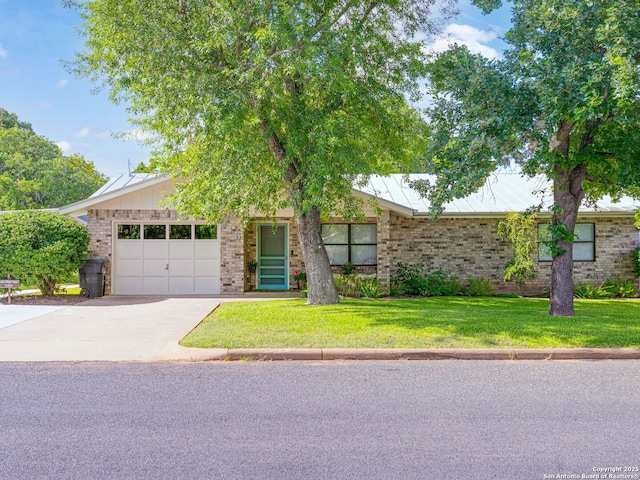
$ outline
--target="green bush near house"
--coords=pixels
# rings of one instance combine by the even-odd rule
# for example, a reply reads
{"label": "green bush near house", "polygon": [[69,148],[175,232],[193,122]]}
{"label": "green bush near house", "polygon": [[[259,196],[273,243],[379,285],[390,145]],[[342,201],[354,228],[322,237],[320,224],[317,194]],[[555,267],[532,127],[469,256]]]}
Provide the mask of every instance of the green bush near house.
{"label": "green bush near house", "polygon": [[333,276],[334,278],[339,295],[352,298],[376,298],[380,296],[380,282],[378,278],[362,276],[356,273],[357,274],[345,274]]}
{"label": "green bush near house", "polygon": [[77,271],[85,262],[88,254],[87,250],[89,240],[87,229],[73,220],[58,214],[41,210],[33,210],[0,215],[0,278],[7,278],[8,275],[26,285],[36,285],[44,295],[53,295],[58,283],[69,278],[74,278]]}
{"label": "green bush near house", "polygon": [[424,273],[424,262],[410,263],[399,262],[396,273],[391,280],[391,296],[403,295],[428,297],[437,296],[457,296],[461,295],[478,296],[490,296],[496,294],[491,282],[485,279],[471,279],[467,288],[463,286],[455,275],[443,269],[438,269],[429,273]]}
{"label": "green bush near house", "polygon": [[[582,299],[600,299],[623,298],[637,298],[639,294],[636,284],[630,280],[625,280],[618,279],[614,280],[607,280],[599,285],[592,285],[589,281],[577,283],[573,286],[574,297]],[[543,295],[548,297],[550,292],[549,288],[543,289]]]}
{"label": "green bush near house", "polygon": [[478,279],[470,279],[468,282],[468,286],[465,291],[468,296],[477,297],[487,296],[491,296],[495,295],[496,291],[492,284],[489,280],[482,278]]}

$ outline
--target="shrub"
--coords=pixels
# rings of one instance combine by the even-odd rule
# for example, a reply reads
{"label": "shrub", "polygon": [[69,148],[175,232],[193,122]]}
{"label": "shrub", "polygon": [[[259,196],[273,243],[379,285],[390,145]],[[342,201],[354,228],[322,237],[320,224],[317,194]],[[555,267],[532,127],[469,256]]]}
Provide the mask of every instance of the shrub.
{"label": "shrub", "polygon": [[399,262],[397,265],[397,272],[391,281],[392,285],[392,291],[396,291],[400,294],[411,295],[421,295],[426,286],[426,279],[423,272],[424,268],[424,264],[421,262],[411,264],[403,262]]}
{"label": "shrub", "polygon": [[87,229],[73,220],[58,214],[41,210],[39,211],[26,211],[0,215],[0,278],[5,278],[9,275],[25,284],[37,285],[44,295],[53,295],[58,282],[75,274],[87,259],[88,236]]}
{"label": "shrub", "polygon": [[426,296],[454,296],[463,293],[464,289],[460,282],[458,280],[456,276],[445,270],[438,269],[426,276],[426,290],[420,294]]}
{"label": "shrub", "polygon": [[467,295],[475,297],[486,296],[491,296],[495,295],[495,289],[492,284],[489,280],[482,278],[477,279],[470,279],[468,282],[469,284],[466,290]]}
{"label": "shrub", "polygon": [[376,298],[380,296],[380,281],[378,278],[366,277],[361,277],[360,294],[361,292],[362,297],[369,298]]}
{"label": "shrub", "polygon": [[399,294],[425,296],[451,296],[461,294],[464,290],[456,276],[445,270],[439,269],[429,274],[423,274],[424,264],[420,262],[412,264],[401,262],[397,264],[397,270],[396,274],[392,279],[392,292],[396,292]]}
{"label": "shrub", "polygon": [[634,298],[638,296],[638,291],[634,282],[630,280],[618,280],[608,280],[597,286],[590,285],[590,282],[579,283],[574,286],[574,297],[578,298],[589,299],[614,298]]}
{"label": "shrub", "polygon": [[355,298],[365,297],[372,298],[380,297],[380,282],[378,278],[368,277],[364,277],[356,273],[357,274],[339,275],[335,275],[335,282],[339,295]]}
{"label": "shrub", "polygon": [[342,274],[347,275],[354,273],[357,267],[353,264],[352,263],[348,263],[341,266],[341,270]]}
{"label": "shrub", "polygon": [[634,298],[638,296],[638,291],[635,282],[628,280],[622,280],[618,279],[613,281],[608,280],[603,283],[601,287],[604,291],[610,294],[616,298]]}
{"label": "shrub", "polygon": [[602,285],[598,286],[593,286],[589,281],[575,284],[573,288],[575,298],[590,299],[613,298],[615,295],[608,292],[602,288]]}
{"label": "shrub", "polygon": [[632,251],[632,255],[633,269],[635,274],[640,277],[640,248],[636,248]]}

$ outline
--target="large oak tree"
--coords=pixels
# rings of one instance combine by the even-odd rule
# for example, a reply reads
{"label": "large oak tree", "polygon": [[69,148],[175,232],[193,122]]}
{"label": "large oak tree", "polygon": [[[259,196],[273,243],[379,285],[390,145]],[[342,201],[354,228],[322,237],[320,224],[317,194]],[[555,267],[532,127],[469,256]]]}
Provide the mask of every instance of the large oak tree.
{"label": "large oak tree", "polygon": [[[433,141],[429,150],[427,169],[438,175],[437,183],[416,185],[430,197],[436,210],[449,199],[466,195],[477,189],[492,172],[505,165],[518,164],[525,175],[544,174],[553,182],[554,204],[549,228],[552,265],[550,315],[573,315],[572,240],[579,207],[585,201],[595,202],[604,195],[637,194],[640,183],[640,2],[627,0],[566,1],[562,0],[513,0],[512,28],[505,37],[508,47],[502,60],[492,61],[471,53],[463,47],[456,47],[440,55],[430,67],[430,87],[434,102],[428,113],[433,129]],[[493,6],[501,2],[490,0],[484,3]]]}
{"label": "large oak tree", "polygon": [[16,115],[0,108],[0,210],[16,210],[60,207],[88,197],[106,182],[106,178],[96,170],[94,164],[85,160],[82,156],[76,154],[64,156],[58,146],[49,140],[35,133],[29,123],[19,120]]}
{"label": "large oak tree", "polygon": [[331,213],[350,218],[362,216],[362,206],[350,195],[353,182],[375,173],[383,174],[405,168],[425,146],[426,124],[418,112],[407,104],[420,96],[419,79],[424,75],[426,38],[435,28],[434,4],[448,6],[448,1],[418,0],[362,1],[344,0],[308,1],[274,0],[97,0],[68,2],[80,8],[84,21],[81,31],[86,40],[86,50],[74,61],[73,70],[105,83],[115,101],[125,100],[142,127],[162,140],[161,166],[186,182],[178,185],[173,204],[181,214],[218,222],[231,215],[245,219],[258,214],[273,216],[280,207],[293,209],[308,279],[308,299],[313,305],[339,301],[321,234],[321,218]]}

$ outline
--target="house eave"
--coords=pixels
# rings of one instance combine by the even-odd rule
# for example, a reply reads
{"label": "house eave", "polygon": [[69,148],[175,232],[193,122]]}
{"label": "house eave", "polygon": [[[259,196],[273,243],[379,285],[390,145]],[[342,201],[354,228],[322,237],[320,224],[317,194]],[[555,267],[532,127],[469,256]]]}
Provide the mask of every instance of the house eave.
{"label": "house eave", "polygon": [[88,214],[89,209],[92,207],[116,198],[168,181],[172,181],[171,177],[164,175],[152,177],[125,187],[103,194],[90,197],[86,199],[59,208],[59,212],[64,215],[74,217]]}
{"label": "house eave", "polygon": [[364,200],[372,200],[381,208],[389,210],[399,214],[406,217],[411,217],[416,215],[416,211],[403,205],[398,204],[369,194],[355,189],[351,191],[355,196]]}

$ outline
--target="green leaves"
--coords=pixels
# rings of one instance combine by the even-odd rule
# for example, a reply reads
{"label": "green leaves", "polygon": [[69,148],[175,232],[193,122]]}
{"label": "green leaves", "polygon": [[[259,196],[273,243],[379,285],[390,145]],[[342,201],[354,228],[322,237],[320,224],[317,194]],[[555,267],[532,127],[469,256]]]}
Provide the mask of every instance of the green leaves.
{"label": "green leaves", "polygon": [[505,267],[503,278],[506,281],[516,281],[524,294],[525,281],[535,278],[536,273],[532,256],[536,243],[537,225],[536,214],[529,212],[524,213],[516,212],[510,212],[507,216],[505,220],[498,222],[497,231],[499,237],[510,244],[513,250],[513,258],[509,261]]}
{"label": "green leaves", "polygon": [[48,211],[27,211],[0,215],[0,278],[5,278],[9,275],[25,284],[36,284],[44,294],[52,294],[56,283],[75,273],[83,264],[87,257],[88,237],[87,229],[71,219]]}
{"label": "green leaves", "polygon": [[114,99],[127,100],[143,126],[163,139],[159,154],[163,169],[192,182],[180,188],[173,201],[184,214],[213,218],[254,213],[272,214],[283,198],[298,213],[315,206],[338,213],[354,210],[342,203],[355,176],[406,169],[426,146],[426,124],[419,114],[408,107],[406,99],[420,96],[419,80],[424,73],[423,41],[414,39],[413,31],[432,32],[435,24],[429,2],[397,1],[366,4],[359,2],[296,2],[277,0],[229,2],[167,0],[163,2],[123,0],[96,0],[83,5],[86,52],[80,55],[72,68],[81,74],[105,81]]}
{"label": "green leaves", "polygon": [[52,142],[36,134],[28,123],[19,121],[16,115],[0,108],[0,210],[11,210],[58,207],[86,198],[97,190],[106,181],[105,177],[95,170],[93,163],[85,161],[80,155],[63,156],[59,148]]}
{"label": "green leaves", "polygon": [[477,183],[468,180],[484,178],[501,165],[518,164],[526,174],[544,173],[551,178],[560,178],[559,172],[572,169],[582,163],[587,164],[587,176],[583,186],[589,199],[634,188],[640,182],[640,138],[637,133],[640,129],[640,26],[638,18],[638,2],[598,0],[591,2],[565,2],[561,0],[520,0],[513,3],[513,26],[506,36],[509,46],[502,61],[489,61],[458,46],[440,55],[429,67],[430,91],[435,100],[428,112],[435,138],[427,152],[425,170],[438,174],[439,182],[431,188],[431,198],[436,209],[453,194],[468,194]]}

